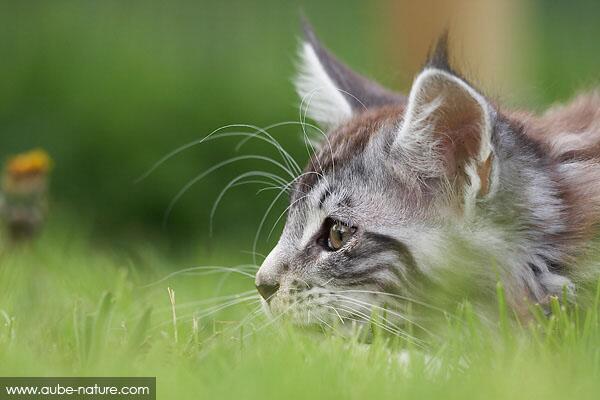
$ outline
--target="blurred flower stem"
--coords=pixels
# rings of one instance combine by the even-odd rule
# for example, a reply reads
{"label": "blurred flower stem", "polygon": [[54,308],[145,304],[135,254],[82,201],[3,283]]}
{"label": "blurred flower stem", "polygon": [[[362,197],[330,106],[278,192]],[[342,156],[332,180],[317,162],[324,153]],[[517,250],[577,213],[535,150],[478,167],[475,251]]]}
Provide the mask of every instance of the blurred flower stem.
{"label": "blurred flower stem", "polygon": [[48,212],[47,198],[49,174],[52,166],[52,160],[44,150],[37,149],[14,156],[6,162],[2,175],[0,199],[0,216],[10,239],[14,242],[28,241],[41,231]]}

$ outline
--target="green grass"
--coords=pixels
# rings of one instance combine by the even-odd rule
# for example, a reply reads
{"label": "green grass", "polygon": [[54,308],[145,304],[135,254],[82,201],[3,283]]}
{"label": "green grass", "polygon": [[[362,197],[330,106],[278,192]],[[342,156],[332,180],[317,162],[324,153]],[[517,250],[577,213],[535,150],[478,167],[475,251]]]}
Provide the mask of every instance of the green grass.
{"label": "green grass", "polygon": [[[439,319],[443,321],[438,340],[430,339],[426,352],[373,328],[371,343],[367,345],[356,336],[345,337],[338,334],[300,331],[282,323],[269,324],[260,314],[243,324],[238,323],[256,309],[256,304],[246,303],[206,316],[214,303],[188,303],[251,290],[252,280],[240,274],[191,276],[178,276],[148,287],[144,286],[175,270],[192,265],[184,260],[174,262],[147,248],[122,254],[100,248],[79,231],[52,231],[31,246],[3,249],[0,260],[0,376],[60,375],[157,376],[158,398],[170,399],[201,398],[213,399],[330,398],[368,399],[431,398],[457,399],[474,398],[490,399],[499,398],[592,399],[600,393],[600,329],[598,295],[590,304],[564,307],[555,299],[549,318],[538,312],[531,323],[520,325],[515,323],[503,307],[499,318],[481,324],[466,302]],[[241,261],[225,248],[209,257],[191,257],[201,264],[232,265]],[[174,330],[167,286],[174,290],[178,322]],[[403,354],[411,356],[408,364],[402,361]],[[499,306],[502,302],[502,289],[499,285]]]}

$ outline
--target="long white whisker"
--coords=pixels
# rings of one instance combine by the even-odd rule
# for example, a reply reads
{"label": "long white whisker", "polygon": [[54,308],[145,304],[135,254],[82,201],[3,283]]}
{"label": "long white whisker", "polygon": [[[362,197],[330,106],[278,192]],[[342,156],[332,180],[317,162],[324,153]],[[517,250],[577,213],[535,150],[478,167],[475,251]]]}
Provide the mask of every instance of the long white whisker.
{"label": "long white whisker", "polygon": [[234,300],[229,303],[224,304],[217,307],[212,307],[208,309],[201,313],[197,314],[199,318],[204,318],[214,314],[217,312],[236,305],[253,300],[257,302],[260,300],[258,295],[251,295],[253,296],[248,296],[244,298]]}
{"label": "long white whisker", "polygon": [[343,318],[342,318],[337,309],[333,306],[329,305],[325,305],[326,308],[328,308],[332,309],[335,313],[340,322],[343,324],[344,322]]}
{"label": "long white whisker", "polygon": [[445,310],[428,304],[408,297],[391,293],[376,291],[355,289],[350,289],[348,290],[341,290],[336,293],[362,293],[379,295],[391,297],[410,302],[443,313],[448,312]]}
{"label": "long white whisker", "polygon": [[256,332],[264,329],[273,324],[279,320],[291,310],[298,302],[299,301],[295,301],[286,308],[285,310],[275,317],[269,320],[267,323],[255,330],[251,333],[247,334],[243,337],[244,339]]}
{"label": "long white whisker", "polygon": [[248,177],[258,176],[272,179],[276,182],[282,184],[287,184],[284,180],[278,176],[274,174],[261,171],[249,171],[238,176],[230,181],[220,193],[214,203],[210,213],[209,222],[209,236],[213,237],[212,236],[213,232],[213,226],[214,216],[220,202],[228,190],[237,184],[239,181]]}
{"label": "long white whisker", "polygon": [[[229,301],[206,309],[200,313],[194,313],[196,318],[204,318],[214,314],[217,312],[233,306],[251,301],[260,301],[257,299],[258,295],[252,295]],[[169,320],[162,322],[151,328],[152,329],[156,329],[173,322],[170,318]],[[189,318],[189,314],[187,315],[177,316],[176,321],[187,321]]]}
{"label": "long white whisker", "polygon": [[291,203],[286,208],[278,217],[274,223],[268,234],[267,238],[270,239],[272,234],[276,227],[279,222],[288,211],[291,207],[292,207],[297,203],[302,200],[309,197],[309,195],[305,195],[297,199]]}
{"label": "long white whisker", "polygon": [[[239,151],[243,145],[253,138],[259,138],[270,143],[277,149],[284,160],[291,170],[297,174],[301,172],[301,168],[296,161],[283,147],[272,135],[268,133],[268,130],[277,127],[296,124],[296,121],[285,121],[271,125],[264,128],[260,128],[255,126],[247,126],[256,130],[238,143],[235,148],[235,151]],[[261,134],[265,136],[264,138],[260,136]]]}
{"label": "long white whisker", "polygon": [[348,301],[350,301],[370,307],[382,310],[403,320],[417,327],[434,337],[436,337],[435,334],[419,324],[411,320],[405,316],[392,310],[387,309],[378,305],[359,300],[348,296],[337,294],[337,296]]}
{"label": "long white whisker", "polygon": [[[219,296],[205,299],[182,303],[176,303],[176,309],[179,310],[185,308],[191,307],[195,307],[208,304],[222,304],[227,302],[245,297],[256,293],[255,289],[243,292],[230,295]],[[172,307],[169,305],[157,309],[157,311],[164,310],[168,310]]]}
{"label": "long white whisker", "polygon": [[226,270],[218,269],[220,270],[215,270],[200,272],[190,272],[184,273],[181,275],[190,276],[205,276],[218,274],[223,273],[221,274],[226,274],[228,275],[232,273],[236,273],[252,279],[254,279],[254,275],[251,274],[247,272],[238,270],[230,269],[231,270]]}
{"label": "long white whisker", "polygon": [[284,122],[271,125],[264,128],[261,128],[254,125],[238,124],[239,127],[246,127],[254,130],[254,132],[226,132],[217,134],[203,141],[206,142],[227,137],[241,136],[245,138],[235,147],[235,151],[239,151],[241,147],[240,144],[243,144],[250,140],[255,138],[270,144],[278,151],[282,159],[288,168],[289,173],[297,174],[301,172],[301,169],[296,161],[273,136],[268,133],[267,130],[275,127],[293,124],[290,122]]}
{"label": "long white whisker", "polygon": [[[328,136],[321,129],[317,127],[316,129],[323,137],[326,140],[330,153],[332,165],[332,172],[333,178],[335,181],[335,161],[332,146]],[[302,118],[303,129],[305,140],[308,140],[308,137],[304,128],[306,125],[306,118],[312,97],[316,92],[310,94],[310,98],[308,102],[304,111],[304,114]],[[314,146],[311,145],[312,148],[318,163],[319,163],[319,167],[322,173],[324,173],[322,166],[318,160]],[[302,109],[302,103],[301,106]]]}
{"label": "long white whisker", "polygon": [[[284,187],[281,190],[275,197],[268,207],[263,216],[260,222],[258,227],[254,238],[252,251],[255,253],[258,245],[258,241],[264,225],[268,216],[278,200],[282,196],[287,187],[293,186],[294,182],[300,179],[305,176],[309,175],[314,174],[318,176],[323,176],[318,173],[312,171],[308,171],[296,177]],[[254,256],[253,261],[256,265],[256,257]],[[269,236],[270,236],[274,228],[272,228]],[[277,223],[281,217],[281,215],[278,219]]]}
{"label": "long white whisker", "polygon": [[314,317],[319,321],[319,323],[324,325],[330,329],[335,332],[337,332],[337,329],[336,329],[331,325],[317,315],[315,313]]}
{"label": "long white whisker", "polygon": [[[284,121],[261,129],[259,128],[252,134],[247,137],[238,143],[238,144],[234,150],[239,151],[243,145],[261,133],[268,137],[271,141],[275,143],[274,146],[278,147],[278,149],[284,158],[287,157],[291,165],[298,175],[302,170],[294,158],[287,152],[283,148],[275,138],[267,132],[269,129],[281,126],[290,125],[296,125],[301,123],[294,121]],[[316,126],[312,125],[311,126],[316,128]]]}
{"label": "long white whisker", "polygon": [[266,255],[262,253],[257,252],[248,250],[244,250],[240,252],[248,255],[252,255],[254,257],[259,256],[264,259],[266,258]]}
{"label": "long white whisker", "polygon": [[[317,163],[322,174],[324,172],[319,160],[316,155],[316,151],[314,147],[310,141],[305,127],[306,125],[306,116],[312,100],[313,96],[317,93],[320,88],[315,88],[310,92],[303,96],[300,106],[300,115],[299,117],[302,124],[302,128],[303,134],[305,141],[305,145],[309,156],[309,160],[313,158],[313,155]],[[303,106],[306,100],[307,104],[303,111]],[[310,151],[308,146],[310,146],[312,150],[312,156]]]}
{"label": "long white whisker", "polygon": [[268,162],[277,166],[283,170],[289,172],[282,164],[268,157],[257,155],[246,155],[242,156],[234,157],[219,163],[198,175],[187,183],[176,195],[171,201],[165,213],[163,221],[163,225],[165,225],[175,205],[182,196],[195,184],[213,172],[227,165],[240,161],[250,159],[260,160]]}
{"label": "long white whisker", "polygon": [[[244,325],[252,321],[261,315],[262,307],[260,304],[237,324],[229,329],[221,333],[228,333],[232,332],[238,329]],[[220,333],[214,333],[202,342],[204,344],[217,337]]]}
{"label": "long white whisker", "polygon": [[[381,322],[375,321],[367,314],[353,308],[342,305],[338,305],[338,308],[349,313],[352,315],[356,315],[362,318],[362,320],[358,320],[348,316],[344,317],[344,318],[352,320],[359,322],[372,324],[380,328],[393,335],[398,336],[410,341],[419,346],[423,346],[424,341],[413,336],[407,333],[387,319],[383,320],[389,325]],[[367,307],[361,306],[365,308]]]}
{"label": "long white whisker", "polygon": [[439,312],[444,315],[458,320],[462,320],[456,316],[451,314],[446,310],[421,301],[404,296],[391,293],[377,291],[365,290],[354,290],[341,290],[336,293],[362,293],[379,295],[386,296],[409,302],[414,304],[419,305],[432,310]]}
{"label": "long white whisker", "polygon": [[[260,222],[255,235],[253,243],[253,247],[252,249],[254,253],[256,253],[256,249],[258,245],[258,241],[263,227],[268,216],[278,200],[284,193],[286,188],[292,186],[294,183],[296,181],[307,175],[313,174],[320,175],[315,172],[310,171],[302,174],[295,178],[290,182],[283,188],[281,190],[270,204],[264,214]],[[256,265],[256,259],[254,256],[253,261]]]}
{"label": "long white whisker", "polygon": [[[292,158],[274,138],[266,132],[269,129],[285,125],[290,125],[296,123],[287,121],[286,122],[278,123],[270,125],[264,128],[260,128],[252,125],[244,124],[231,124],[216,129],[209,134],[200,139],[194,140],[175,149],[164,156],[156,162],[143,174],[134,181],[138,183],[146,178],[154,172],[157,168],[170,159],[180,153],[196,145],[198,145],[208,141],[219,132],[231,128],[247,128],[262,132],[267,135],[269,139],[262,138],[275,146],[277,150],[286,154],[287,155],[282,154],[283,157],[294,164],[294,168],[300,172],[300,168],[293,158]],[[231,136],[249,136],[254,137],[253,134],[245,132],[227,132],[217,137],[219,138]]]}
{"label": "long white whisker", "polygon": [[[369,323],[374,325],[394,335],[399,336],[407,340],[409,340],[416,345],[424,348],[424,341],[413,336],[404,331],[399,327],[390,321],[386,317],[382,320],[386,323],[375,321],[367,314],[353,308],[342,305],[338,305],[338,308],[342,310],[358,316],[364,319],[364,321],[354,320],[358,322]],[[357,305],[366,309],[369,310],[369,308],[363,305],[350,302],[350,304]],[[346,319],[351,319],[353,318],[347,316]]]}
{"label": "long white whisker", "polygon": [[258,267],[252,264],[243,264],[232,267],[214,266],[201,266],[191,267],[183,269],[173,272],[158,280],[148,284],[141,287],[145,288],[157,285],[170,279],[178,275],[202,270],[209,270],[230,272],[231,271],[244,274],[248,276],[253,277],[253,276],[240,270],[239,268],[251,267],[255,269]]}

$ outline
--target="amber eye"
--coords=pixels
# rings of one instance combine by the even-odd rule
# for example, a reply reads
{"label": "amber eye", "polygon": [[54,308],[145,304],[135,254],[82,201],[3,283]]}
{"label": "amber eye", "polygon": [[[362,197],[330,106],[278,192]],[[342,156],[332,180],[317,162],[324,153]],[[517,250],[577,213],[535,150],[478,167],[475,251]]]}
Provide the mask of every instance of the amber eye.
{"label": "amber eye", "polygon": [[328,236],[327,243],[328,248],[332,251],[336,251],[340,249],[350,238],[355,232],[356,228],[348,226],[339,222],[334,222],[330,227]]}

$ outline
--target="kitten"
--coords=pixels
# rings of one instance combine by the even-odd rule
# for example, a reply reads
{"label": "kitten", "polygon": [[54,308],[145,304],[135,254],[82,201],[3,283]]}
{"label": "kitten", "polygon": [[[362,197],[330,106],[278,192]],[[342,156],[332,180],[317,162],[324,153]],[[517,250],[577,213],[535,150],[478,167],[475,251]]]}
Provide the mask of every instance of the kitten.
{"label": "kitten", "polygon": [[295,180],[287,221],[280,239],[256,274],[256,285],[269,311],[274,314],[289,313],[299,324],[324,322],[334,319],[365,319],[373,308],[419,298],[427,301],[433,287],[461,298],[469,285],[475,288],[474,297],[493,300],[497,281],[503,282],[509,304],[523,316],[530,302],[547,303],[549,296],[574,295],[584,271],[582,264],[600,219],[600,94],[584,94],[567,105],[554,107],[541,115],[505,109],[489,100],[449,65],[446,36],[440,39],[422,71],[416,77],[408,96],[394,93],[348,69],[328,52],[318,41],[310,27],[306,26],[296,87],[308,115],[328,131],[302,175]]}

